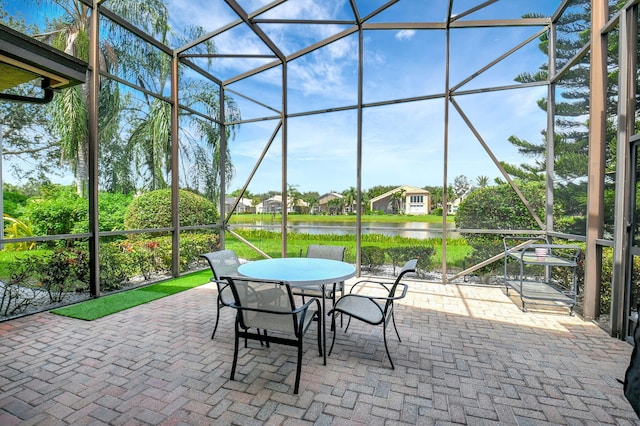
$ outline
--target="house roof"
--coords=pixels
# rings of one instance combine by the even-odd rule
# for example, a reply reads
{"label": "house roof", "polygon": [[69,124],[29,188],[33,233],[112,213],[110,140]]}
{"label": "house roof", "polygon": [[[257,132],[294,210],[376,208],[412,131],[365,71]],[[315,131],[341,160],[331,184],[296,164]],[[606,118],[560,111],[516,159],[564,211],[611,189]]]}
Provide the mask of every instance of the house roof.
{"label": "house roof", "polygon": [[[283,199],[281,195],[274,195],[268,199],[259,204],[259,205],[263,205],[265,203],[278,203],[282,204]],[[308,203],[303,200],[300,199],[296,201],[296,206],[308,206]],[[287,197],[287,202],[291,201],[291,197]]]}
{"label": "house roof", "polygon": [[[52,99],[54,89],[59,89],[81,84],[86,81],[87,63],[10,28],[0,23],[0,99],[25,102],[46,103]],[[41,98],[16,95],[3,92],[5,90],[39,78],[43,78],[42,87],[44,94]]]}
{"label": "house roof", "polygon": [[[250,207],[252,206],[252,200],[248,198],[239,198],[239,204]],[[225,199],[225,203],[227,204],[231,204],[235,203],[236,199],[235,197],[226,197]]]}
{"label": "house roof", "polygon": [[426,190],[412,186],[407,185],[403,185],[396,188],[378,196],[370,200],[372,203],[386,198],[399,191],[403,191],[407,194],[421,194],[423,195],[430,194],[430,192]]}
{"label": "house roof", "polygon": [[342,194],[334,192],[330,192],[330,193],[323,194],[322,196],[318,197],[319,202],[321,202],[325,199],[329,198],[331,199],[344,198],[344,197]]}

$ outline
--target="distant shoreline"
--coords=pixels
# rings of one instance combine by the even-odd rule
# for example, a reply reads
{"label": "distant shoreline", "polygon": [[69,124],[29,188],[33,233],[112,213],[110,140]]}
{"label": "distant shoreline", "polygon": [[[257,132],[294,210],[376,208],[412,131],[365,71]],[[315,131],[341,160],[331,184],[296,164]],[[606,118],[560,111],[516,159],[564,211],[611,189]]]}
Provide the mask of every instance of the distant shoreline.
{"label": "distant shoreline", "polygon": [[[399,223],[415,222],[430,223],[442,223],[442,216],[436,215],[372,215],[361,215],[362,222]],[[329,222],[337,222],[354,223],[356,220],[356,215],[322,215],[300,214],[287,214],[287,222],[320,222],[324,221]],[[230,219],[230,223],[251,223],[255,221],[265,222],[271,216],[275,222],[279,222],[283,219],[280,213],[273,214],[267,213],[261,214],[233,214]],[[446,218],[448,223],[453,223],[455,216],[451,215]]]}

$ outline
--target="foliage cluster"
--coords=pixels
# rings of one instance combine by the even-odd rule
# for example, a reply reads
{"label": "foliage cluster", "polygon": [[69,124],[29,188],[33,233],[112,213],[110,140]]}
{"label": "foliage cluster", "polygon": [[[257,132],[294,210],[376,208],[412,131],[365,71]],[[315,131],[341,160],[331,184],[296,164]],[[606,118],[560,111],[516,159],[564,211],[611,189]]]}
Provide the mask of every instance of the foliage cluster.
{"label": "foliage cluster", "polygon": [[[608,247],[604,247],[602,255],[602,268],[600,296],[600,313],[603,315],[608,315],[611,310],[612,295],[611,290],[611,286],[613,275],[613,249]],[[632,283],[630,291],[631,291],[631,300],[640,301],[640,257],[636,256],[633,256],[632,274],[628,281]],[[637,306],[632,306],[632,308],[637,308]]]}
{"label": "foliage cluster", "polygon": [[76,224],[83,220],[87,222],[87,201],[78,196],[75,192],[72,187],[57,185],[48,185],[41,188],[41,196],[30,198],[24,208],[21,216],[28,218],[33,228],[34,235],[50,235],[71,234],[76,228]]}
{"label": "foliage cluster", "polygon": [[24,309],[41,297],[43,292],[46,294],[50,303],[58,303],[63,301],[67,293],[77,291],[83,291],[88,281],[89,271],[88,257],[86,251],[76,249],[72,250],[57,250],[49,253],[20,258],[13,262],[9,278],[1,285],[0,306],[2,315],[10,315]]}
{"label": "foliage cluster", "polygon": [[[171,218],[172,214],[171,199],[171,189],[162,189],[145,193],[134,199],[127,209],[124,219],[125,229],[144,229],[167,228],[172,226]],[[181,226],[214,224],[217,219],[217,210],[214,204],[205,198],[188,190],[179,190],[179,217]]]}
{"label": "foliage cluster", "polygon": [[361,251],[361,262],[362,266],[372,272],[377,272],[387,262],[387,258],[389,258],[396,274],[396,269],[410,259],[418,258],[417,269],[418,276],[424,276],[430,266],[430,258],[435,252],[434,247],[418,246],[393,247],[383,248],[376,246],[362,246]]}
{"label": "foliage cluster", "polygon": [[[287,241],[287,256],[291,257],[302,256],[308,245],[323,242],[330,244],[344,245],[346,248],[345,261],[354,263],[356,253],[356,243],[354,235],[289,233]],[[441,263],[442,247],[442,240],[438,238],[426,239],[422,240],[377,234],[366,234],[361,236],[363,246],[378,246],[384,250],[388,248],[417,246],[433,249],[433,254],[430,258],[431,266]],[[281,257],[281,233],[259,230],[243,230],[239,233],[247,240],[256,244],[271,257]],[[453,268],[460,268],[469,253],[469,247],[464,238],[448,238],[447,243],[447,266]],[[225,243],[226,247],[235,250],[239,257],[251,260],[259,259],[263,256],[238,240],[233,235],[227,234]]]}
{"label": "foliage cluster", "polygon": [[[33,230],[30,223],[21,221],[21,220],[13,218],[4,213],[3,218],[5,224],[4,233],[5,238],[13,239],[33,236]],[[4,250],[11,251],[33,250],[36,246],[36,242],[25,242],[9,243],[4,245]]]}
{"label": "foliage cluster", "polygon": [[421,276],[433,266],[431,258],[435,253],[435,248],[419,245],[421,246],[395,247],[389,247],[385,249],[385,253],[389,259],[390,259],[394,269],[394,276],[396,273],[396,268],[403,265],[406,261],[417,258],[418,259],[417,266],[418,274]]}
{"label": "foliage cluster", "polygon": [[[13,212],[10,219],[15,219],[29,228],[29,235],[54,235],[74,233],[85,233],[89,231],[88,218],[88,204],[87,200],[79,196],[73,187],[52,184],[42,186],[39,195],[25,199],[24,203]],[[110,231],[123,228],[125,210],[132,200],[132,196],[115,193],[99,193],[99,231]]]}
{"label": "foliage cluster", "polygon": [[[66,248],[45,252],[31,252],[31,256],[17,257],[9,266],[9,274],[0,287],[0,315],[13,315],[27,308],[45,293],[50,303],[60,303],[72,292],[84,292],[88,291],[89,273],[89,259],[86,249]],[[171,269],[171,236],[164,236],[149,240],[108,242],[101,245],[100,268],[100,283],[103,293],[119,289],[133,278],[141,276],[146,280],[150,280],[154,275],[165,274]],[[187,271],[198,262],[200,253],[216,250],[220,247],[217,233],[185,233],[181,237],[181,247],[180,266],[181,272]]]}
{"label": "foliage cluster", "polygon": [[[507,184],[491,186],[474,191],[461,202],[455,217],[456,227],[463,229],[486,229],[499,230],[506,234],[511,230],[534,230],[539,227],[537,223],[511,186]],[[504,251],[501,235],[470,233],[463,234],[467,242],[472,248],[472,252],[466,260],[470,263],[478,263],[494,256]],[[545,201],[544,184],[539,182],[522,183],[520,189],[532,208],[539,218],[544,217]],[[500,267],[500,263],[494,263],[479,270],[479,274],[486,274]]]}
{"label": "foliage cluster", "polygon": [[[38,251],[29,251],[29,256],[13,255],[2,275],[5,282],[0,288],[0,308],[5,315],[16,313],[32,304],[46,293],[50,303],[60,303],[70,292],[87,292],[89,279],[89,262],[87,249],[77,240],[67,240],[65,249]],[[170,235],[156,235],[152,238],[119,238],[115,240],[103,239],[100,250],[100,283],[102,292],[116,290],[135,277],[142,277],[145,281],[171,270],[172,258],[171,254],[172,240]],[[57,185],[49,185],[42,188],[39,195],[28,199],[23,209],[16,211],[25,218],[25,222],[14,218],[5,218],[7,235],[25,236],[38,232],[43,235],[84,232],[88,231],[87,201],[77,195],[74,188]],[[201,253],[219,248],[219,236],[215,231],[182,232],[180,240],[180,272],[188,271],[198,260]],[[123,229],[125,216],[133,198],[119,193],[100,194],[100,230]],[[202,197],[187,191],[180,191],[180,212],[189,224],[199,223],[203,220],[216,220],[214,205]],[[136,213],[148,218],[155,212],[158,226],[171,226],[160,221],[170,218],[170,190],[150,192],[137,207]],[[7,245],[12,249],[29,248],[20,243]],[[35,218],[37,226],[32,227],[26,218]],[[51,246],[45,242],[41,246]]]}
{"label": "foliage cluster", "polygon": [[20,192],[10,191],[3,191],[3,213],[13,217],[17,217],[21,209],[26,205],[28,197]]}
{"label": "foliage cluster", "polygon": [[[109,291],[119,289],[133,277],[140,276],[147,280],[158,274],[167,274],[171,269],[171,249],[172,245],[171,236],[161,236],[151,239],[132,239],[102,244],[100,248],[100,283],[102,291]],[[190,270],[192,266],[198,262],[200,254],[219,249],[219,235],[212,232],[202,232],[198,233],[182,233],[180,240],[180,273]]]}

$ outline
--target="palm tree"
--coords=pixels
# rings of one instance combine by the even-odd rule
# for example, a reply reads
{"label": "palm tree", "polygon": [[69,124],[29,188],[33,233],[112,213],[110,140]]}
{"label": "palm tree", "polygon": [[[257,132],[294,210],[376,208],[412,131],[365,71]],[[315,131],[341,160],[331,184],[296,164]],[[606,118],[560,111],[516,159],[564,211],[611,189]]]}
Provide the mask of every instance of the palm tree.
{"label": "palm tree", "polygon": [[342,198],[334,198],[330,200],[329,200],[328,204],[329,208],[329,213],[332,214],[337,214],[342,212],[344,205],[344,199]]}
{"label": "palm tree", "polygon": [[353,206],[357,199],[357,191],[355,187],[351,186],[350,188],[342,192],[342,194],[344,197],[344,202],[349,212],[353,212],[354,210]]}
{"label": "palm tree", "polygon": [[489,182],[489,177],[485,175],[481,175],[476,178],[476,183],[479,188],[484,188],[488,186]]}
{"label": "palm tree", "polygon": [[400,190],[395,192],[390,196],[392,206],[392,210],[394,214],[397,214],[401,212],[404,212],[404,203],[405,195],[406,191],[403,189]]}
{"label": "palm tree", "polygon": [[[58,95],[54,97],[52,114],[53,118],[52,123],[60,138],[61,154],[62,160],[68,163],[75,175],[77,191],[81,196],[88,176],[87,164],[88,160],[88,130],[87,126],[88,110],[88,84],[65,89]],[[58,5],[66,11],[68,16],[53,21],[45,34],[38,37],[68,54],[88,62],[90,7],[76,1],[52,0],[52,2]]]}
{"label": "palm tree", "polygon": [[[54,98],[52,105],[52,121],[60,139],[61,157],[71,168],[74,173],[78,193],[82,196],[88,176],[88,130],[87,125],[89,88],[87,83],[64,90]],[[58,17],[49,22],[47,32],[37,37],[68,54],[88,62],[90,42],[89,29],[90,31],[91,8],[78,0],[36,0],[37,7],[43,3],[52,3],[64,10],[66,15]],[[119,93],[117,85],[102,80],[100,91],[100,97],[110,102],[100,102],[98,118],[101,139],[113,137],[116,133],[115,129],[118,124],[119,104]],[[105,38],[101,47],[99,66],[102,71],[110,70],[111,65],[115,66],[114,47],[109,39]],[[159,15],[152,12],[165,10],[163,3],[159,0],[151,0],[143,3],[147,6],[144,16],[140,15],[135,23],[146,22],[158,23]],[[108,5],[114,10],[123,9],[141,13],[141,9],[125,0],[111,0]],[[166,12],[164,21],[166,27]]]}
{"label": "palm tree", "polygon": [[[170,105],[163,98],[170,80],[171,58],[130,33],[105,22],[100,67],[105,71],[111,64],[114,71],[148,91],[121,108],[126,109],[128,122],[123,126],[117,118],[120,104],[116,84],[101,84],[100,98],[111,99],[112,112],[106,113],[101,106],[100,120],[101,147],[111,147],[113,152],[100,154],[113,160],[109,155],[133,155],[135,161],[115,161],[119,165],[128,166],[129,178],[118,177],[119,181],[131,183],[136,180],[135,173],[143,169],[142,185],[150,190],[166,187],[171,163],[171,132]],[[201,172],[189,174],[199,178],[185,185],[201,189],[213,202],[217,201],[221,134],[218,126],[212,121],[184,115],[186,121],[180,123],[194,132],[180,134],[182,166],[197,169]],[[54,117],[61,141],[64,158],[74,171],[79,192],[87,178],[87,153],[88,141],[86,124],[88,97],[87,85],[66,90],[56,101]],[[88,59],[90,8],[78,0],[36,0],[40,3],[47,1],[59,5],[68,15],[54,21],[48,35],[53,45],[81,59]],[[127,0],[109,0],[108,8],[166,45],[172,32],[168,22],[168,12],[163,0],[150,0],[142,2],[131,2]],[[195,81],[180,76],[181,103],[204,106],[206,113],[213,117],[218,115],[218,88],[208,81]],[[239,119],[240,114],[232,99],[225,99],[226,118],[231,121]],[[115,131],[109,131],[108,125],[119,125],[130,130],[129,138],[118,141]],[[186,29],[185,40],[193,40],[205,32],[200,28]],[[214,52],[213,42],[200,44],[192,50]],[[229,182],[234,169],[229,160],[225,165],[225,174]],[[232,136],[234,128],[226,128],[227,139]],[[104,94],[104,88],[112,88],[110,93]],[[227,159],[231,158],[227,147]],[[180,41],[174,34],[173,39]]]}
{"label": "palm tree", "polygon": [[307,203],[307,208],[309,212],[309,213],[313,213],[315,208],[318,206],[319,202],[319,196],[317,192],[307,192],[302,195],[303,200]]}
{"label": "palm tree", "polygon": [[299,212],[300,208],[300,203],[302,200],[302,195],[297,188],[297,185],[288,184],[288,188],[286,196],[286,202],[284,203],[287,207],[286,211],[288,212],[290,208],[294,210],[294,211]]}

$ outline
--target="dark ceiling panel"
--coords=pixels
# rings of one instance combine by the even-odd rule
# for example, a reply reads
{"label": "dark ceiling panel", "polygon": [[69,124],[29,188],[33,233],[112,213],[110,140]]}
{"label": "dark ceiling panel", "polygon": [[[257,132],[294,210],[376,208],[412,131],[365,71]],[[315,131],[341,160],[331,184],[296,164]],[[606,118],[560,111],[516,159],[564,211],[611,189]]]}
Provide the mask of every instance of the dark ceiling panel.
{"label": "dark ceiling panel", "polygon": [[83,83],[86,81],[87,64],[50,46],[40,42],[26,35],[0,24],[0,78],[0,90],[4,90],[40,77],[50,78],[50,84],[48,88],[64,88]]}

